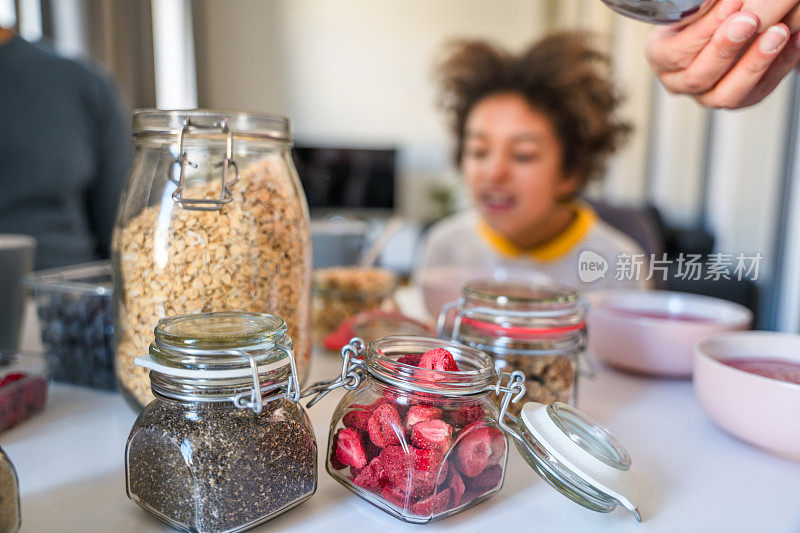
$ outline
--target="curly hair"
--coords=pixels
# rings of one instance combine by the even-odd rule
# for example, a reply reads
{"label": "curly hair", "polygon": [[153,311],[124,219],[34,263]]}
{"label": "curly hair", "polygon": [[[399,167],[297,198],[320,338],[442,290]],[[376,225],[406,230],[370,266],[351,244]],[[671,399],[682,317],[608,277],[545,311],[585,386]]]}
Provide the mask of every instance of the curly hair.
{"label": "curly hair", "polygon": [[583,185],[604,172],[608,156],[623,144],[632,127],[615,116],[622,99],[608,77],[609,58],[590,45],[588,34],[575,32],[562,32],[546,37],[516,56],[488,42],[469,40],[452,42],[445,50],[445,58],[436,66],[435,77],[439,91],[438,106],[447,114],[456,139],[455,164],[461,164],[465,135],[465,125],[470,112],[484,98],[498,94],[510,93],[522,96],[532,108],[545,114],[551,121],[563,148],[563,167],[566,173],[577,175]]}

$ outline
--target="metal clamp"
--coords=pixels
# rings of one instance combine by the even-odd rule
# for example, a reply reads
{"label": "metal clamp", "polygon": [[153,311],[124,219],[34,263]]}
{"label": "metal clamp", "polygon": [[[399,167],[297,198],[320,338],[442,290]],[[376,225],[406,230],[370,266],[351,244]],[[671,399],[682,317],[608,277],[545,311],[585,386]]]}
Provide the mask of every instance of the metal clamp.
{"label": "metal clamp", "polygon": [[[234,405],[238,408],[243,409],[247,408],[251,409],[256,413],[260,413],[263,409],[263,405],[277,399],[287,399],[296,403],[301,398],[294,354],[293,350],[284,345],[276,344],[276,348],[284,351],[289,359],[291,373],[287,381],[271,385],[267,387],[262,387],[257,362],[254,356],[250,353],[234,350],[225,352],[234,355],[238,355],[249,360],[253,379],[253,388],[248,392],[240,393],[232,398]],[[264,397],[264,394],[273,390],[280,389],[285,386],[285,391]]]}
{"label": "metal clamp", "polygon": [[341,355],[343,359],[341,375],[333,379],[319,381],[310,385],[302,391],[300,398],[315,395],[306,405],[306,407],[311,407],[319,401],[332,390],[341,387],[349,391],[355,390],[360,384],[364,373],[365,364],[361,357],[366,347],[364,341],[357,337],[350,340],[348,344],[342,348]]}
{"label": "metal clamp", "polygon": [[[521,371],[515,371],[511,373],[503,373],[498,380],[495,390],[496,395],[503,395],[498,421],[502,429],[516,438],[519,438],[517,431],[506,423],[506,417],[509,416],[507,411],[510,404],[515,403],[522,399],[526,393],[525,376]],[[502,386],[502,381],[504,377],[509,377],[506,386]]]}
{"label": "metal clamp", "polygon": [[[181,126],[179,134],[179,156],[170,167],[168,174],[169,180],[178,186],[171,196],[177,205],[184,209],[202,211],[218,211],[226,204],[234,200],[230,187],[239,181],[239,172],[237,164],[233,159],[233,132],[230,130],[226,118],[210,126],[197,125],[187,117]],[[227,136],[226,147],[226,155],[222,161],[214,166],[222,168],[222,185],[219,199],[187,198],[182,197],[185,184],[186,172],[186,166],[197,168],[197,164],[189,160],[184,149],[184,137],[189,129],[206,130],[219,130]],[[174,178],[174,168],[176,164],[180,167],[179,179]],[[229,182],[229,171],[232,166],[235,173],[235,178]]]}

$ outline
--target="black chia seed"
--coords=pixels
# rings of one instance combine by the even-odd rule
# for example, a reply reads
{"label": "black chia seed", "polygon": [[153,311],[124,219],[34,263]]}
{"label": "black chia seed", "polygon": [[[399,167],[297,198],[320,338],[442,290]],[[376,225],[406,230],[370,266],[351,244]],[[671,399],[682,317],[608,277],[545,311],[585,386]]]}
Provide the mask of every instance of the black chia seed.
{"label": "black chia seed", "polygon": [[281,399],[266,404],[259,415],[249,409],[238,409],[229,403],[203,403],[190,405],[164,400],[153,401],[140,415],[129,437],[126,461],[129,496],[146,509],[172,525],[188,531],[240,531],[256,525],[302,502],[314,493],[317,484],[316,443],[310,422],[303,409],[290,401]]}

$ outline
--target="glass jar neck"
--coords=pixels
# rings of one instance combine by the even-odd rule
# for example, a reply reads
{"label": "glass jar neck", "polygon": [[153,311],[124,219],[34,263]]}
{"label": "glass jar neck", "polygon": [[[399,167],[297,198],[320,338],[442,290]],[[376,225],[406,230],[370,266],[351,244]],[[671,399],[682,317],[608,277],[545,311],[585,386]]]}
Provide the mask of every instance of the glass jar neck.
{"label": "glass jar neck", "polygon": [[[456,397],[483,393],[493,390],[497,383],[497,377],[492,360],[487,354],[459,343],[448,343],[436,338],[409,336],[390,336],[371,342],[363,357],[367,372],[375,379],[383,383],[406,391]],[[452,354],[460,371],[436,371],[424,369],[398,361],[402,356],[421,354],[437,348],[444,348]]]}

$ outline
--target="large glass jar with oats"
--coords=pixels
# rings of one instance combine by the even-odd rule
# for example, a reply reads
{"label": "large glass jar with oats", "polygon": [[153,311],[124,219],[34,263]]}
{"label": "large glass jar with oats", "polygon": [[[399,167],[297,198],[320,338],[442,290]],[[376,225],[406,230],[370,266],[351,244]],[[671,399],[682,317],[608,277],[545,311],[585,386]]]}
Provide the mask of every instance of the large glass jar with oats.
{"label": "large glass jar with oats", "polygon": [[243,311],[275,314],[285,319],[294,342],[298,374],[302,383],[307,376],[311,352],[311,248],[307,205],[290,154],[292,142],[288,118],[235,112],[142,110],[133,115],[135,158],[118,213],[113,242],[116,343],[116,369],[121,390],[137,409],[153,400],[147,370],[134,364],[135,358],[147,353],[154,326],[165,316],[222,311]]}

